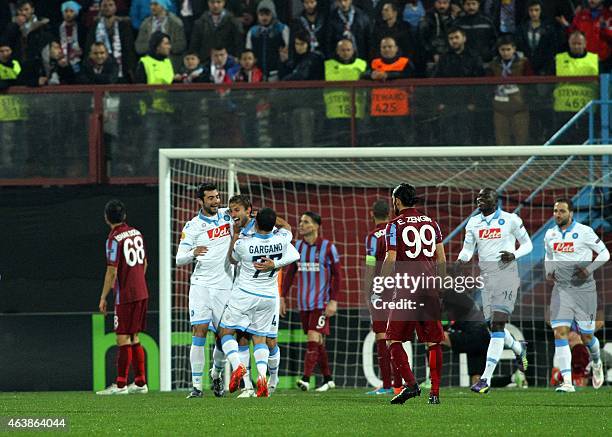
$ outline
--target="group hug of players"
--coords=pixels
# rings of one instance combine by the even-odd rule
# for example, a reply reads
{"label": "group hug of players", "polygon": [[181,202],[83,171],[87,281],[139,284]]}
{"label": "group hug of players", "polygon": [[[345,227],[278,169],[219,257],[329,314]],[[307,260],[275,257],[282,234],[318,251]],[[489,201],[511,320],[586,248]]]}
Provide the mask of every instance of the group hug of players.
{"label": "group hug of players", "polygon": [[[189,293],[189,315],[193,333],[190,355],[193,388],[187,398],[202,398],[206,338],[209,330],[216,333],[211,374],[214,396],[224,396],[223,371],[228,360],[233,368],[228,389],[234,393],[244,381],[244,388],[239,397],[267,397],[277,388],[280,351],[277,341],[279,317],[285,314],[285,301],[279,294],[279,287],[286,294],[294,278],[298,277],[298,306],[304,331],[308,337],[303,376],[296,384],[304,391],[310,388],[310,377],[317,363],[325,379],[317,391],[326,391],[334,387],[325,346],[325,335],[329,334],[329,317],[335,315],[342,274],[338,251],[333,243],[318,236],[322,218],[312,211],[301,214],[299,226],[300,238],[293,245],[291,227],[270,208],[263,208],[253,215],[250,200],[242,194],[232,197],[224,209],[217,188],[211,184],[201,184],[196,194],[200,209],[197,215],[184,225],[176,257],[177,266],[194,264]],[[573,207],[570,199],[558,199],[554,205],[555,226],[547,231],[544,241],[546,253],[545,264],[547,279],[554,282],[551,305],[551,324],[555,334],[555,356],[564,380],[558,391],[573,392],[568,334],[574,322],[591,354],[593,386],[598,389],[603,383],[603,366],[600,359],[599,342],[594,334],[597,299],[593,271],[609,259],[609,251],[591,228],[573,220]],[[467,223],[464,243],[456,264],[468,263],[477,249],[483,282],[482,311],[491,331],[484,374],[470,389],[477,393],[488,393],[493,373],[505,347],[514,350],[520,371],[528,367],[526,343],[515,340],[505,327],[514,308],[520,284],[516,260],[532,251],[532,243],[520,218],[499,208],[496,190],[482,189],[476,200],[479,211]],[[366,238],[366,282],[377,276],[389,277],[401,271],[415,275],[446,276],[446,261],[440,228],[435,220],[414,208],[418,200],[415,187],[409,184],[401,184],[393,190],[392,200],[395,217],[389,221],[389,209],[385,202],[377,201],[372,214],[377,227]],[[137,380],[127,387],[127,376],[132,356],[122,357],[122,344],[134,348],[146,314],[146,258],[141,233],[125,224],[126,214],[109,213],[110,201],[105,210],[106,220],[111,229],[106,245],[108,267],[99,308],[106,312],[106,297],[112,288],[115,292],[115,328],[119,346],[117,382],[98,394],[146,393],[144,362],[134,367]],[[376,393],[395,393],[390,403],[401,404],[421,394],[402,343],[413,339],[415,331],[419,341],[427,343],[431,382],[430,404],[440,404],[443,329],[440,320],[407,314],[405,309],[390,309],[383,318],[372,316],[377,342],[383,385]],[[259,378],[254,389],[249,373],[251,341]],[[397,302],[407,297],[401,289],[392,290],[391,300]],[[128,296],[140,287],[139,299]],[[279,281],[279,271],[286,266],[284,277]],[[372,293],[372,303],[382,297]]]}

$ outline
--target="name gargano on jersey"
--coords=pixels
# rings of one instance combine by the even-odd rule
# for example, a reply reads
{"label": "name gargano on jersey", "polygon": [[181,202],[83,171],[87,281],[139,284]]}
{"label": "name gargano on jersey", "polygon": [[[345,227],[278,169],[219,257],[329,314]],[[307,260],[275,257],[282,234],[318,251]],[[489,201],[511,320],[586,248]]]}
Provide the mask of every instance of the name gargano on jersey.
{"label": "name gargano on jersey", "polygon": [[254,254],[265,254],[282,252],[283,250],[283,245],[280,243],[276,244],[268,245],[250,246],[249,247],[249,253]]}
{"label": "name gargano on jersey", "polygon": [[120,242],[124,239],[130,237],[137,236],[141,235],[141,232],[136,229],[133,229],[126,231],[119,234],[114,237],[116,241]]}

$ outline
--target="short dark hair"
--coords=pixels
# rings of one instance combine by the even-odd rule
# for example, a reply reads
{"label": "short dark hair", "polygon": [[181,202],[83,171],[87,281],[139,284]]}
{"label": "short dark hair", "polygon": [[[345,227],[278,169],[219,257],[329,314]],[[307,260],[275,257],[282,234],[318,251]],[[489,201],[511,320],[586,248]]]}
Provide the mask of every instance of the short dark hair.
{"label": "short dark hair", "polygon": [[[462,5],[463,5],[469,0],[462,0]],[[481,2],[481,0],[473,0],[476,1],[480,4]]]}
{"label": "short dark hair", "polygon": [[306,30],[302,29],[296,31],[293,38],[294,38],[294,42],[297,38],[298,39],[307,43],[310,45],[310,36]]}
{"label": "short dark hair", "polygon": [[195,56],[199,58],[200,60],[200,56],[198,52],[194,50],[188,50],[183,54],[183,58],[187,56]]}
{"label": "short dark hair", "polygon": [[452,27],[450,27],[447,31],[447,36],[454,33],[458,32],[465,36],[466,35],[465,31],[462,28],[454,26]]}
{"label": "short dark hair", "polygon": [[560,197],[555,200],[555,204],[558,203],[566,203],[568,206],[568,210],[571,212],[575,211],[574,210],[574,208],[573,203],[571,199],[566,197]]}
{"label": "short dark hair", "polygon": [[206,182],[201,184],[197,187],[196,196],[196,198],[203,200],[205,191],[211,191],[218,190],[217,186],[215,184]]}
{"label": "short dark hair", "polygon": [[116,224],[123,223],[126,219],[126,208],[124,204],[120,200],[116,199],[112,199],[106,203],[105,208],[105,216],[111,224]]}
{"label": "short dark hair", "polygon": [[256,219],[257,228],[262,231],[267,232],[272,231],[275,225],[277,216],[274,210],[270,208],[264,208],[259,210],[257,214]]}
{"label": "short dark hair", "polygon": [[403,183],[394,188],[392,196],[400,200],[403,205],[407,207],[411,207],[415,205],[417,199],[416,194],[416,188],[414,185],[407,183]]}
{"label": "short dark hair", "polygon": [[311,218],[316,224],[320,226],[321,224],[321,217],[318,213],[310,211],[306,211],[301,215],[305,215]]}
{"label": "short dark hair", "polygon": [[252,49],[245,49],[241,51],[240,56],[240,57],[244,54],[248,53],[252,53],[256,60],[257,58],[257,57],[255,53]]}
{"label": "short dark hair", "polygon": [[227,47],[223,45],[216,45],[211,48],[211,52],[214,51],[218,51],[227,50]]}
{"label": "short dark hair", "polygon": [[31,4],[29,5],[34,8],[35,7],[34,2],[33,0],[19,0],[16,5],[16,8],[19,9],[23,6],[27,4]]}
{"label": "short dark hair", "polygon": [[516,45],[515,40],[512,35],[507,34],[499,37],[496,42],[496,47],[498,48],[504,45],[511,45],[515,47],[516,47]]}
{"label": "short dark hair", "polygon": [[533,6],[537,5],[541,7],[542,9],[542,1],[540,0],[530,0],[527,4],[527,9]]}
{"label": "short dark hair", "polygon": [[389,211],[390,209],[389,205],[387,201],[382,199],[378,199],[380,200],[375,201],[373,205],[372,206],[372,210],[375,218],[380,219],[387,219],[389,215]]}
{"label": "short dark hair", "polygon": [[245,195],[239,194],[231,197],[228,202],[228,206],[232,204],[237,204],[241,205],[246,209],[248,209],[252,207],[252,205],[250,199]]}
{"label": "short dark hair", "polygon": [[385,0],[381,3],[383,7],[388,4],[390,5],[395,12],[399,12],[399,7],[396,1],[397,0]]}

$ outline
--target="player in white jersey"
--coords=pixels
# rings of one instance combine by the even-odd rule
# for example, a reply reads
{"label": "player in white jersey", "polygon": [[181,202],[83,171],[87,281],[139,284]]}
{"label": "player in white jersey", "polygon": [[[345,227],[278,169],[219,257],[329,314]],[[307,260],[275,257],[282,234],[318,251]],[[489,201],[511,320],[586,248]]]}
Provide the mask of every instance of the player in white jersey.
{"label": "player in white jersey", "polygon": [[231,257],[239,266],[239,272],[234,285],[231,296],[220,323],[223,350],[232,366],[233,370],[229,388],[232,393],[239,387],[240,381],[246,372],[246,368],[238,356],[238,344],[233,335],[236,330],[242,330],[252,334],[254,353],[258,372],[257,397],[268,397],[267,373],[269,350],[266,340],[271,333],[272,325],[276,318],[278,291],[277,275],[279,269],[298,260],[300,255],[291,244],[292,236],[291,232],[285,229],[274,230],[277,215],[271,208],[264,208],[258,212],[255,222],[255,233],[251,236],[246,236],[236,241]]}
{"label": "player in white jersey", "polygon": [[[190,353],[193,389],[188,398],[202,397],[202,376],[205,360],[205,344],[208,330],[215,332],[232,288],[233,269],[228,257],[233,230],[231,218],[227,208],[220,208],[221,202],[219,192],[214,184],[201,184],[197,190],[196,197],[201,208],[198,215],[185,224],[176,256],[176,262],[178,266],[192,263],[196,259],[196,264],[191,276],[189,298],[190,323],[192,327],[192,343]],[[216,397],[223,396],[223,387],[221,373],[226,362],[220,344],[215,346],[213,354],[214,366],[212,370],[213,384]]]}
{"label": "player in white jersey", "polygon": [[[562,198],[555,201],[553,212],[556,226],[548,229],[544,237],[545,251],[545,268],[548,281],[554,282],[550,310],[551,323],[555,336],[555,359],[561,370],[564,383],[555,390],[562,392],[574,392],[571,373],[571,353],[568,341],[568,336],[572,322],[576,321],[583,342],[590,350],[592,365],[592,383],[594,388],[600,388],[604,380],[603,367],[600,357],[600,346],[598,338],[594,335],[597,306],[596,284],[592,272],[610,259],[610,254],[605,245],[591,228],[573,220],[573,206],[570,199]],[[593,261],[593,252],[598,255]]]}
{"label": "player in white jersey", "polygon": [[[229,199],[228,204],[231,216],[234,221],[234,233],[233,242],[239,238],[243,237],[252,236],[255,232],[255,221],[250,200],[246,195],[236,195]],[[270,379],[268,382],[270,395],[274,392],[279,381],[278,372],[281,357],[280,350],[277,341],[278,332],[280,299],[276,303],[276,316],[273,322],[271,331],[266,341],[269,348],[268,370],[270,374]],[[249,348],[250,334],[237,331],[237,338],[239,345],[239,355],[242,363],[246,366],[247,372],[243,378],[245,387],[242,393],[237,397],[248,397],[255,396],[250,377],[250,353]],[[285,229],[291,232],[291,227],[284,219],[277,217],[275,226],[275,230],[279,228]],[[278,282],[281,283],[282,271],[279,271]]]}
{"label": "player in white jersey", "polygon": [[[497,207],[498,196],[494,189],[485,188],[480,191],[476,200],[480,213],[470,218],[466,226],[464,244],[458,258],[458,263],[468,263],[477,248],[479,259],[479,267],[485,284],[482,293],[483,313],[490,326],[491,337],[487,353],[486,367],[481,379],[470,388],[473,392],[488,393],[492,375],[505,347],[511,348],[516,355],[519,368],[523,373],[527,367],[526,344],[515,340],[505,326],[514,308],[520,284],[516,259],[531,252],[532,243],[521,219],[515,214],[504,211]],[[516,246],[517,239],[520,244],[518,250]]]}

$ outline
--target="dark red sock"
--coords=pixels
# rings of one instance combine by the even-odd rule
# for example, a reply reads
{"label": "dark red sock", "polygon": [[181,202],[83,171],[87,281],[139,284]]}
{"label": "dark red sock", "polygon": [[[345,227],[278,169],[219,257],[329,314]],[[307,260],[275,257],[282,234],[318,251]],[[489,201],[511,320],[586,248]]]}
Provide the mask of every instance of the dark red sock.
{"label": "dark red sock", "polygon": [[137,344],[132,344],[132,367],[135,377],[134,381],[137,386],[141,387],[146,384],[145,361],[145,353],[140,343],[135,343]]}
{"label": "dark red sock", "polygon": [[413,374],[409,364],[407,355],[405,351],[401,342],[394,342],[389,347],[391,359],[394,366],[400,374],[403,379],[408,386],[413,387],[416,383],[415,378]]}
{"label": "dark red sock", "polygon": [[124,345],[119,347],[117,358],[117,374],[116,383],[118,388],[122,388],[127,385],[127,381],[132,355],[132,350],[131,345]]}
{"label": "dark red sock", "polygon": [[391,369],[393,373],[393,387],[398,388],[402,387],[403,383],[403,381],[400,372],[395,367],[392,362],[391,357],[389,354],[389,360],[391,365]]}
{"label": "dark red sock", "polygon": [[382,339],[376,341],[377,347],[378,363],[383,384],[383,388],[387,389],[391,388],[392,384],[391,379],[391,366],[389,352],[386,342],[386,340]]}
{"label": "dark red sock", "polygon": [[429,362],[431,385],[431,393],[435,395],[439,395],[439,391],[441,379],[442,369],[442,349],[440,343],[429,347]]}
{"label": "dark red sock", "polygon": [[307,348],[304,359],[304,376],[308,378],[312,375],[314,368],[317,363],[319,356],[319,342],[309,341],[307,344]]}
{"label": "dark red sock", "polygon": [[326,348],[324,344],[319,344],[319,364],[321,371],[321,372],[324,377],[331,377],[331,369],[330,371],[328,356]]}

